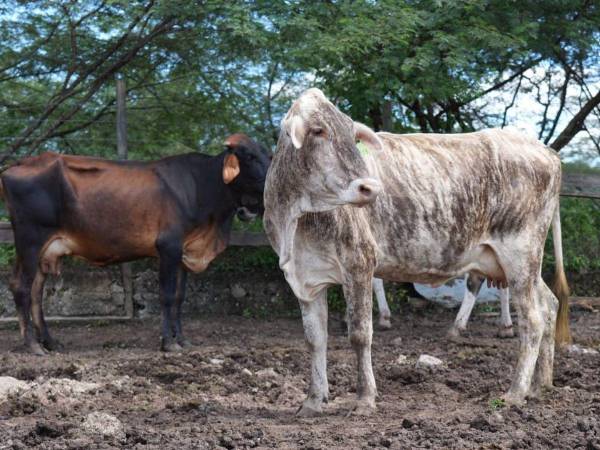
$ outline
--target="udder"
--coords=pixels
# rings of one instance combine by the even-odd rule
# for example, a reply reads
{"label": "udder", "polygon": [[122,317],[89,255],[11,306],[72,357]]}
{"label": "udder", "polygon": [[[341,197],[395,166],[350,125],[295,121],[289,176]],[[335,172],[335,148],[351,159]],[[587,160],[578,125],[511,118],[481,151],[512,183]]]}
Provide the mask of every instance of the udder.
{"label": "udder", "polygon": [[56,275],[60,274],[60,258],[66,255],[78,254],[78,246],[74,240],[67,236],[56,236],[47,242],[43,249],[40,256],[40,268],[43,273],[50,273]]}

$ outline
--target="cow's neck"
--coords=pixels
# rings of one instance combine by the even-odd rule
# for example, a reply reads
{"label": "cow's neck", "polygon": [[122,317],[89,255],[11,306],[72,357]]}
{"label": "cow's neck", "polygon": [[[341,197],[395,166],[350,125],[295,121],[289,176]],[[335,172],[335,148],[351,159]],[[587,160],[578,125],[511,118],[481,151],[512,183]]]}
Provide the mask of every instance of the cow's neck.
{"label": "cow's neck", "polygon": [[224,182],[222,176],[222,169],[226,153],[222,153],[201,164],[192,168],[196,182],[196,194],[195,209],[192,220],[195,226],[200,226],[210,222],[216,222],[219,228],[222,229],[231,225],[232,219],[237,207],[234,200],[231,190]]}

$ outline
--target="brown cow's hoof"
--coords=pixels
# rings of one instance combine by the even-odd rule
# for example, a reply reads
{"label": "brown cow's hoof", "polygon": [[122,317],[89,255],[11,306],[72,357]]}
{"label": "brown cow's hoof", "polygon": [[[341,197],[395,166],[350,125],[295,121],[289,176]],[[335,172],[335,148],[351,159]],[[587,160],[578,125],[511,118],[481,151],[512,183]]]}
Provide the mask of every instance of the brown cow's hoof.
{"label": "brown cow's hoof", "polygon": [[171,342],[165,343],[163,342],[161,346],[161,351],[168,353],[179,352],[180,352],[184,349],[176,342]]}
{"label": "brown cow's hoof", "polygon": [[51,351],[60,351],[64,350],[64,346],[59,340],[52,338],[51,338],[44,340],[44,341],[43,345],[46,350]]}
{"label": "brown cow's hoof", "polygon": [[35,341],[36,342],[31,342],[26,345],[26,350],[27,352],[37,356],[44,356],[48,354],[48,353],[40,343]]}
{"label": "brown cow's hoof", "polygon": [[514,328],[511,326],[507,327],[502,327],[498,332],[498,337],[503,338],[511,338],[515,337]]}
{"label": "brown cow's hoof", "polygon": [[183,338],[182,339],[178,339],[177,342],[181,347],[183,349],[190,349],[194,347],[194,345],[190,340]]}

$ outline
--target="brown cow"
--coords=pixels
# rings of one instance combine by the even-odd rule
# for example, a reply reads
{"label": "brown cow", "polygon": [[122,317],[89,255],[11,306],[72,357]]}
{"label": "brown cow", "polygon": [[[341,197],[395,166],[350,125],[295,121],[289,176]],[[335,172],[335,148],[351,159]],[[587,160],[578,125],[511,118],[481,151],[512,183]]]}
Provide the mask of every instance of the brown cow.
{"label": "brown cow", "polygon": [[200,272],[226,247],[234,214],[247,218],[262,212],[262,197],[269,158],[263,149],[248,137],[237,134],[225,141],[227,149],[216,157],[195,153],[169,157],[153,162],[111,161],[95,158],[45,153],[36,157],[25,158],[4,172],[0,178],[15,237],[16,263],[11,287],[19,316],[21,333],[27,349],[38,355],[57,348],[57,342],[50,337],[42,311],[43,284],[48,273],[60,273],[60,257],[67,255],[78,256],[96,265],[104,265],[149,257],[159,257],[159,278],[162,313],[162,349],[166,351],[178,350],[189,344],[181,332],[181,307],[184,297],[187,271]]}

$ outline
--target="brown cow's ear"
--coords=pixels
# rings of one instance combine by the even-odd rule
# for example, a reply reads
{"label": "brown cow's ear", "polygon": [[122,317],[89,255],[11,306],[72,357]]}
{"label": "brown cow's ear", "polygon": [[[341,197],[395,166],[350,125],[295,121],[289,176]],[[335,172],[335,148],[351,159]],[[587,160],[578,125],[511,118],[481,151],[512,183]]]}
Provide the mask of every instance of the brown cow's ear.
{"label": "brown cow's ear", "polygon": [[230,183],[238,176],[240,172],[239,161],[235,154],[227,154],[224,159],[223,172],[223,179],[226,185]]}

